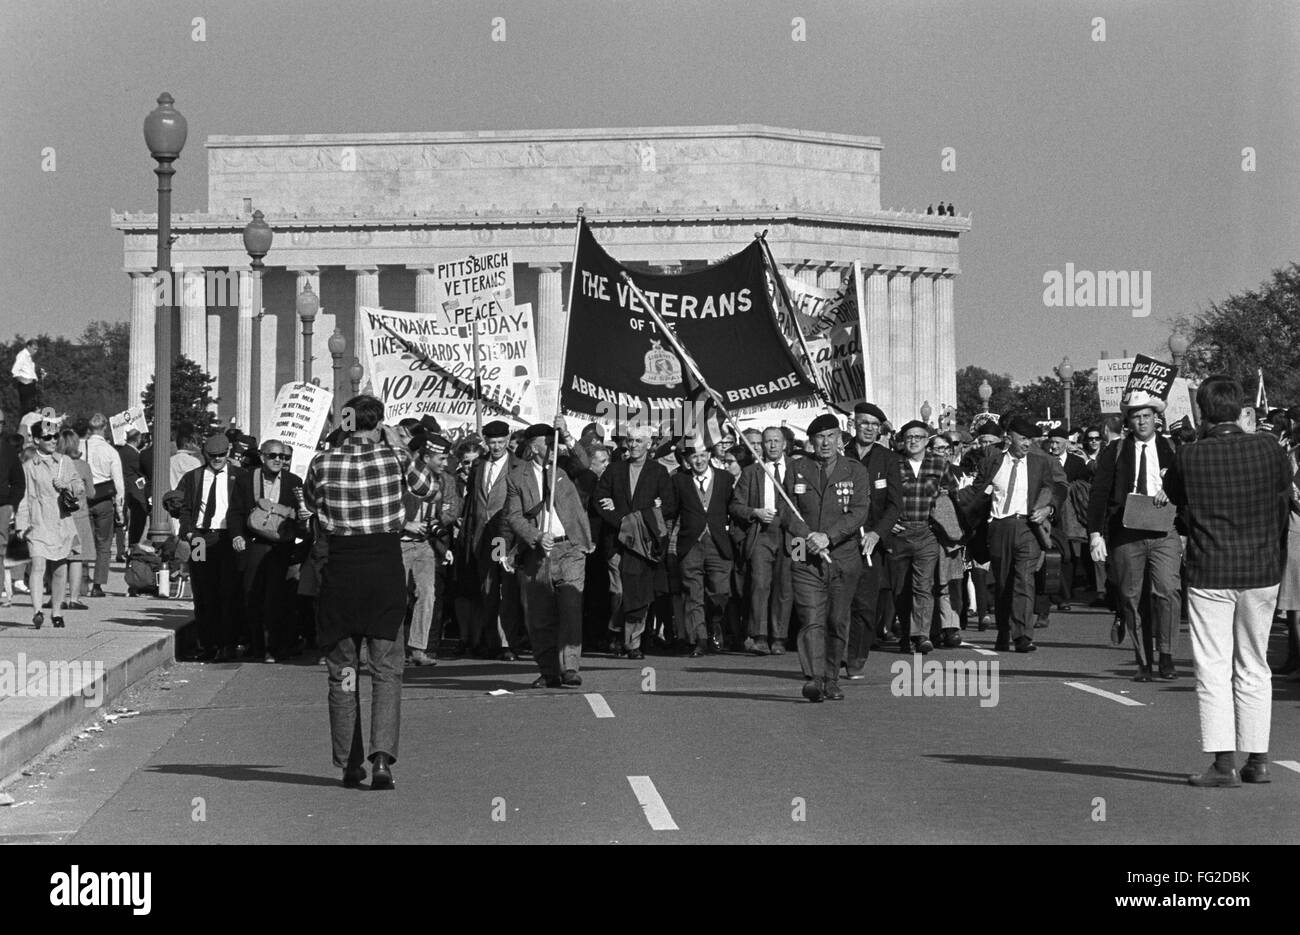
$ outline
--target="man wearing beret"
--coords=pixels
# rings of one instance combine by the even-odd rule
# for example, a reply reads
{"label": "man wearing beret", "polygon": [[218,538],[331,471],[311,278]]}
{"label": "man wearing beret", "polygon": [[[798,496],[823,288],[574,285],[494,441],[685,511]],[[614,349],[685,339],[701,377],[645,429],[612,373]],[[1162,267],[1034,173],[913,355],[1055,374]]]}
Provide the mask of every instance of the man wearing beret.
{"label": "man wearing beret", "polygon": [[441,638],[441,626],[434,621],[442,612],[437,600],[439,568],[447,552],[438,553],[437,542],[448,521],[447,508],[451,508],[451,521],[459,514],[459,500],[453,478],[446,474],[446,455],[450,445],[441,435],[429,433],[425,425],[416,422],[413,433],[399,425],[399,438],[406,443],[417,463],[426,464],[440,481],[439,488],[422,498],[409,488],[403,492],[403,526],[399,537],[406,580],[409,622],[406,644],[406,664],[414,666],[436,666],[436,655]]}
{"label": "man wearing beret", "polygon": [[539,422],[525,430],[524,459],[510,469],[507,480],[506,524],[515,544],[525,622],[540,675],[532,687],[579,687],[586,557],[594,548],[587,514],[576,486],[562,467],[552,473],[551,448],[555,443],[556,428]]}
{"label": "man wearing beret", "polygon": [[902,512],[901,476],[896,468],[897,456],[888,448],[878,442],[883,425],[888,421],[883,410],[869,402],[856,404],[853,421],[855,433],[845,450],[845,457],[860,463],[868,474],[870,509],[863,531],[860,549],[862,568],[852,605],[850,628],[844,661],[850,679],[861,678],[880,621],[882,608],[893,610],[892,592],[882,601],[882,593],[891,589],[890,564],[885,548],[886,540],[892,539],[892,529]]}
{"label": "man wearing beret", "polygon": [[[500,657],[507,660],[515,659],[510,644],[518,639],[520,626],[518,582],[514,572],[503,567],[505,523],[504,515],[508,471],[521,463],[520,459],[508,450],[510,429],[506,422],[494,419],[483,427],[486,455],[476,460],[468,477],[463,509],[463,523],[456,558],[462,588],[473,593],[473,608],[468,621],[462,621],[466,651],[480,658]],[[507,645],[502,645],[502,631]]]}
{"label": "man wearing beret", "polygon": [[799,514],[785,520],[794,539],[792,573],[795,607],[801,626],[798,637],[799,658],[805,681],[802,694],[812,702],[844,699],[837,681],[849,629],[851,609],[862,567],[858,533],[870,514],[870,479],[862,464],[840,454],[840,427],[837,417],[825,413],[808,426],[810,456],[794,462],[785,484]]}
{"label": "man wearing beret", "polygon": [[[1031,615],[1034,604],[1034,573],[1044,557],[1039,535],[1047,539],[1046,526],[1063,502],[1068,489],[1062,464],[1033,443],[1043,432],[1028,417],[1016,416],[1006,424],[1007,449],[990,448],[979,463],[974,481],[969,490],[976,503],[974,511],[988,516],[987,540],[995,586],[995,611],[998,630],[995,650],[1010,651],[1013,641],[1016,652],[1032,652],[1037,648],[1033,641]],[[1040,526],[1036,534],[1030,523]]]}
{"label": "man wearing beret", "polygon": [[253,503],[251,477],[243,468],[227,464],[230,444],[225,435],[215,434],[205,441],[202,448],[204,465],[184,474],[177,489],[181,495],[178,512],[180,538],[191,545],[189,566],[200,647],[196,658],[200,661],[226,661],[234,658],[236,641],[242,626],[243,590],[240,572],[247,543],[247,518]]}

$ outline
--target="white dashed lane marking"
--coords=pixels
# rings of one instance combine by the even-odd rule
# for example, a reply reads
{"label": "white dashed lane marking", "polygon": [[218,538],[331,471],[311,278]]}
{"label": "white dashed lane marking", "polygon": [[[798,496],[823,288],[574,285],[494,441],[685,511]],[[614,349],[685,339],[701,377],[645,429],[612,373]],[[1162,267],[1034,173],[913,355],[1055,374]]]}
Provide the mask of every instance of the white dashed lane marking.
{"label": "white dashed lane marking", "polygon": [[1121,704],[1129,706],[1144,706],[1144,703],[1079,682],[1064,682],[1065,685],[1115,701]]}
{"label": "white dashed lane marking", "polygon": [[603,696],[597,693],[589,693],[584,695],[592,710],[597,718],[614,718],[615,716],[610,707],[603,697]]}
{"label": "white dashed lane marking", "polygon": [[641,805],[652,830],[658,831],[679,830],[679,829],[649,776],[628,776],[628,780],[638,801]]}

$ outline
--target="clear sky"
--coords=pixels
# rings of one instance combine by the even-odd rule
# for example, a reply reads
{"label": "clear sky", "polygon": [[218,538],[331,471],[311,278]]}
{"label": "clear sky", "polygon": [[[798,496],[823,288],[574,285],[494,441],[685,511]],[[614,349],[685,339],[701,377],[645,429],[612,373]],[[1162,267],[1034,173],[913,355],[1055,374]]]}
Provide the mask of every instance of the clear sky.
{"label": "clear sky", "polygon": [[[957,359],[1028,379],[1048,372],[1063,356],[1091,367],[1099,350],[1160,352],[1173,317],[1261,283],[1275,267],[1300,258],[1300,3],[1245,0],[1150,2],[851,0],[466,0],[258,0],[0,0],[0,178],[5,226],[0,238],[0,334],[47,332],[76,336],[90,319],[127,320],[131,295],[110,210],[153,210],[155,180],[140,126],[159,92],[168,89],[189,121],[190,137],[175,180],[175,210],[202,210],[207,199],[203,142],[208,135],[751,123],[878,136],[882,141],[882,204],[916,209],[942,198],[973,214],[973,231],[962,238],[957,294]],[[1126,308],[1045,308],[1045,272],[1077,269],[1150,271],[1151,314],[1139,319]],[[506,18],[506,42],[491,42],[491,19]],[[943,148],[956,150],[956,172],[941,171]],[[40,170],[45,146],[56,150],[56,171]],[[806,23],[806,42],[791,41],[794,17]],[[1242,171],[1245,147],[1254,147],[1257,171]],[[207,41],[194,42],[192,19],[202,16]],[[1095,17],[1105,18],[1105,41],[1096,41]]]}

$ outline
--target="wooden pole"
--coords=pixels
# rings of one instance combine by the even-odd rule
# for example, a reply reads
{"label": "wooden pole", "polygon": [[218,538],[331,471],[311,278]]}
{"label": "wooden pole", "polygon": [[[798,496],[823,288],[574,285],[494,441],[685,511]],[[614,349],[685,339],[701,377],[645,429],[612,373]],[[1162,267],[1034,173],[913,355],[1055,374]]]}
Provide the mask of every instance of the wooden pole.
{"label": "wooden pole", "polygon": [[[573,260],[571,266],[570,286],[565,314],[564,338],[562,345],[556,403],[556,421],[563,415],[562,400],[565,367],[567,362],[568,320],[572,310],[574,288],[577,278],[577,265],[579,244],[584,216],[584,209],[579,207],[576,218]],[[557,480],[559,437],[557,428],[555,437],[551,444],[551,467],[550,471],[551,483],[542,532],[549,532]]]}

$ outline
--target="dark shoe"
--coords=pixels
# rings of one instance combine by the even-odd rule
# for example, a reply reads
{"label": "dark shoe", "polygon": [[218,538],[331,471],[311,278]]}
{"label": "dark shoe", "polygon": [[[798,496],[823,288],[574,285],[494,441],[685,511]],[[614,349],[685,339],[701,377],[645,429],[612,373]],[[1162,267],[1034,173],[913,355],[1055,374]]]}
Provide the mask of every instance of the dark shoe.
{"label": "dark shoe", "polygon": [[845,671],[847,680],[860,680],[865,678],[865,666],[856,667],[851,667],[846,663],[843,667]]}
{"label": "dark shoe", "polygon": [[500,661],[507,661],[511,662],[516,661],[516,655],[511,649],[503,649],[499,656]]}
{"label": "dark shoe", "polygon": [[1159,675],[1162,680],[1172,681],[1177,679],[1178,677],[1171,654],[1161,653],[1159,657]]}
{"label": "dark shoe", "polygon": [[33,615],[32,621],[35,629],[40,630],[44,623],[44,614],[39,611]]}
{"label": "dark shoe", "polygon": [[60,616],[53,616],[51,617],[53,628],[59,629],[65,627],[64,617]]}
{"label": "dark shoe", "polygon": [[566,670],[562,673],[561,680],[562,686],[569,687],[578,687],[582,685],[582,679],[576,670]]}
{"label": "dark shoe", "polygon": [[228,647],[223,647],[215,654],[215,662],[225,662],[235,660],[235,651],[233,647],[226,646]]}
{"label": "dark shoe", "polygon": [[373,775],[371,781],[371,790],[390,790],[394,788],[394,781],[390,766],[390,757],[386,754],[381,753],[375,755],[372,761],[373,765]]}
{"label": "dark shoe", "polygon": [[769,651],[765,642],[757,641],[752,638],[747,638],[743,644],[743,649],[747,652],[757,655],[767,655]]}
{"label": "dark shoe", "polygon": [[979,618],[978,630],[982,632],[986,631],[989,627],[996,625],[995,619],[990,615],[985,615]]}
{"label": "dark shoe", "polygon": [[273,654],[268,652],[264,654],[263,659],[264,664],[276,664],[277,660]]}
{"label": "dark shoe", "polygon": [[1049,614],[1038,614],[1032,627],[1035,629],[1046,629],[1049,625]]}
{"label": "dark shoe", "polygon": [[422,650],[411,650],[407,665],[418,667],[433,666],[437,666],[437,660]]}
{"label": "dark shoe", "polygon": [[707,651],[707,644],[705,640],[699,640],[689,653],[689,657],[694,658],[698,658],[704,656]]}
{"label": "dark shoe", "polygon": [[535,688],[558,688],[562,687],[562,679],[557,676],[544,676],[539,677],[531,683],[530,687]]}
{"label": "dark shoe", "polygon": [[1141,666],[1138,672],[1133,678],[1133,682],[1148,683],[1153,682],[1154,678],[1151,666]]}
{"label": "dark shoe", "polygon": [[628,650],[625,657],[632,660],[643,660],[645,656],[644,652],[638,648],[633,650]]}
{"label": "dark shoe", "polygon": [[838,687],[838,682],[827,680],[824,685],[823,695],[826,700],[836,701],[845,699],[844,692]]}
{"label": "dark shoe", "polygon": [[913,649],[914,653],[927,654],[933,651],[934,647],[932,642],[927,638],[912,638]]}
{"label": "dark shoe", "polygon": [[103,598],[107,596],[100,585],[95,585],[91,591],[87,596],[93,598]]}
{"label": "dark shoe", "polygon": [[1011,652],[1011,646],[1009,638],[1004,638],[1000,637],[995,640],[994,646],[994,650],[1000,652]]}
{"label": "dark shoe", "polygon": [[783,643],[779,641],[771,643],[771,649],[770,651],[772,655],[782,655],[786,653],[786,649]]}
{"label": "dark shoe", "polygon": [[624,649],[621,640],[610,640],[608,651],[611,656],[619,657],[623,655]]}
{"label": "dark shoe", "polygon": [[714,636],[709,639],[707,646],[709,652],[715,654],[722,653],[724,650],[723,646],[720,640],[717,636]]}
{"label": "dark shoe", "polygon": [[823,693],[821,680],[817,679],[807,679],[802,688],[802,693],[805,698],[811,702],[819,703],[823,701]]}
{"label": "dark shoe", "polygon": [[1014,642],[1014,648],[1017,653],[1027,653],[1036,651],[1038,647],[1034,643],[1030,637],[1019,637]]}
{"label": "dark shoe", "polygon": [[80,601],[75,600],[69,602],[65,605],[67,610],[87,610],[89,607]]}
{"label": "dark shoe", "polygon": [[1260,762],[1249,761],[1240,769],[1240,778],[1243,783],[1262,784],[1271,782],[1267,762]]}
{"label": "dark shoe", "polygon": [[1067,612],[1071,611],[1072,605],[1068,602],[1056,604],[1055,609],[1058,611],[1063,612]]}
{"label": "dark shoe", "polygon": [[1111,625],[1110,636],[1111,642],[1115,645],[1120,646],[1125,642],[1126,632],[1126,627],[1123,619],[1120,615],[1116,615]]}
{"label": "dark shoe", "polygon": [[362,766],[359,765],[346,768],[343,772],[342,783],[345,788],[359,788],[367,775],[365,770]]}
{"label": "dark shoe", "polygon": [[946,648],[959,648],[964,644],[958,628],[950,628],[942,631],[942,646]]}
{"label": "dark shoe", "polygon": [[1188,780],[1191,785],[1204,788],[1225,787],[1237,787],[1241,785],[1241,778],[1235,768],[1226,773],[1211,765],[1203,774],[1190,776]]}
{"label": "dark shoe", "polygon": [[899,640],[897,651],[899,654],[912,655],[917,651],[913,640],[904,638]]}

